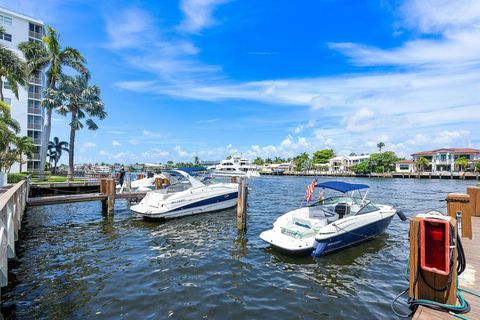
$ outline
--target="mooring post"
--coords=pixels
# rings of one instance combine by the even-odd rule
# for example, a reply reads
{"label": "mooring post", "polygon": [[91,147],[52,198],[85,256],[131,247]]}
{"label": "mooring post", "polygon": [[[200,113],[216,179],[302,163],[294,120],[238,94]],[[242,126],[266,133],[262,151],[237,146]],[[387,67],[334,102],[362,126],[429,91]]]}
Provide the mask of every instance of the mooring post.
{"label": "mooring post", "polygon": [[247,205],[248,187],[245,177],[241,177],[239,183],[238,188],[238,193],[237,216],[237,229],[240,231],[246,230],[247,209]]}
{"label": "mooring post", "polygon": [[462,232],[461,237],[466,237],[472,240],[472,223],[471,218],[472,214],[471,210],[472,208],[470,204],[470,195],[466,194],[449,193],[446,199],[447,203],[448,215],[456,220],[457,214],[460,211],[462,214]]}
{"label": "mooring post", "polygon": [[111,179],[107,179],[107,215],[111,215],[114,213],[115,197],[115,183],[114,179],[110,178]]}
{"label": "mooring post", "polygon": [[474,187],[476,186],[471,186],[467,187],[467,193],[470,197],[470,200],[472,216],[480,216],[480,186]]}
{"label": "mooring post", "polygon": [[[100,178],[100,193],[105,194],[107,194],[107,179],[105,178]],[[105,215],[107,212],[107,201],[106,199],[101,201],[102,203],[102,211]]]}

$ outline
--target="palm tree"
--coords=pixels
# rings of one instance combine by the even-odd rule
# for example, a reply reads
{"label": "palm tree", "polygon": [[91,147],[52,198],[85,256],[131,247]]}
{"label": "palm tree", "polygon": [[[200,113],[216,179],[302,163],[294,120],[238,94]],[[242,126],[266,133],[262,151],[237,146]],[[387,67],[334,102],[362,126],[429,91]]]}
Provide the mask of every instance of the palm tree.
{"label": "palm tree", "polygon": [[468,161],[465,157],[461,157],[455,160],[455,163],[459,168],[462,173],[468,165]]}
{"label": "palm tree", "polygon": [[194,158],[194,162],[197,166],[198,165],[200,164],[200,160],[198,156],[195,156]]}
{"label": "palm tree", "polygon": [[20,131],[20,126],[18,122],[14,119],[11,116],[10,110],[10,106],[4,102],[0,100],[0,137],[1,135],[0,144],[0,151],[7,149],[11,142],[13,142],[15,137]]}
{"label": "palm tree", "polygon": [[385,147],[385,143],[384,142],[380,142],[377,144],[377,149],[378,147],[380,154],[381,152],[381,150]]}
{"label": "palm tree", "polygon": [[69,154],[69,164],[68,175],[70,179],[73,175],[74,163],[74,157],[75,137],[76,131],[82,129],[84,125],[81,120],[86,118],[85,123],[89,130],[95,130],[99,128],[92,118],[95,117],[101,120],[106,118],[107,114],[104,109],[104,105],[100,97],[100,89],[97,85],[89,86],[87,77],[81,76],[70,77],[70,76],[62,75],[59,82],[58,89],[50,91],[46,98],[54,103],[57,107],[57,112],[63,115],[71,114],[70,131]]}
{"label": "palm tree", "polygon": [[16,137],[14,143],[15,144],[18,155],[19,156],[20,172],[22,172],[23,157],[24,153],[27,157],[31,157],[35,150],[35,146],[32,138],[27,136],[24,136],[20,137]]}
{"label": "palm tree", "polygon": [[69,151],[68,146],[69,148],[69,143],[65,141],[60,141],[58,137],[54,137],[53,141],[50,141],[48,147],[49,154],[48,155],[49,159],[54,162],[54,165],[53,172],[56,173],[57,164],[61,157],[63,151],[67,152],[68,153]]}
{"label": "palm tree", "polygon": [[421,157],[416,160],[416,165],[419,169],[420,167],[422,172],[423,172],[425,168],[426,167],[430,165],[430,162],[425,157]]}
{"label": "palm tree", "polygon": [[[3,87],[3,77],[7,80],[10,86],[10,89],[15,95],[18,99],[18,87],[26,85],[27,77],[25,70],[25,65],[15,52],[11,50],[0,44],[0,100],[4,102]],[[0,34],[5,32],[4,28],[0,25]]]}
{"label": "palm tree", "polygon": [[[45,68],[49,68],[46,73],[47,77],[47,84],[46,95],[52,95],[52,91],[55,91],[59,80],[62,74],[62,68],[66,66],[70,67],[77,71],[87,79],[89,78],[89,72],[85,66],[86,62],[85,58],[81,55],[79,51],[70,47],[62,47],[59,42],[60,35],[52,28],[48,25],[47,30],[47,35],[42,38],[43,42],[26,42],[20,43],[18,47],[23,53],[27,62],[27,66],[30,73],[36,72]],[[51,129],[51,121],[53,109],[58,107],[53,100],[44,99],[41,104],[47,110],[44,124],[44,128],[42,138],[42,145],[40,157],[40,172],[43,174],[44,170]]]}

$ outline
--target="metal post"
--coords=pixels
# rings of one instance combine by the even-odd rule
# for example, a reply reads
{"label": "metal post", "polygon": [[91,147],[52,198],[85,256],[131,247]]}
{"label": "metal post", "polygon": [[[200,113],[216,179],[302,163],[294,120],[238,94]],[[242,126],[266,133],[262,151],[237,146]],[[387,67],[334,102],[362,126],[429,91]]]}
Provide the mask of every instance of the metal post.
{"label": "metal post", "polygon": [[241,176],[239,183],[238,195],[237,214],[237,229],[240,231],[246,230],[247,210],[247,203],[248,187],[246,182],[246,178],[242,177]]}

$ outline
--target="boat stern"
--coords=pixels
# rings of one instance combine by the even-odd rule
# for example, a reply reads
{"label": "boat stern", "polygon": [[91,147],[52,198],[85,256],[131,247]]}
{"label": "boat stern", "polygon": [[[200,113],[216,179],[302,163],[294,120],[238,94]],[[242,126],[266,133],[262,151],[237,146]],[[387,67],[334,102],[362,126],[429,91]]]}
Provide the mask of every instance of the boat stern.
{"label": "boat stern", "polygon": [[275,249],[291,254],[306,254],[310,253],[313,247],[314,237],[308,237],[301,239],[286,235],[278,231],[273,229],[262,232],[259,237],[264,241],[268,243]]}

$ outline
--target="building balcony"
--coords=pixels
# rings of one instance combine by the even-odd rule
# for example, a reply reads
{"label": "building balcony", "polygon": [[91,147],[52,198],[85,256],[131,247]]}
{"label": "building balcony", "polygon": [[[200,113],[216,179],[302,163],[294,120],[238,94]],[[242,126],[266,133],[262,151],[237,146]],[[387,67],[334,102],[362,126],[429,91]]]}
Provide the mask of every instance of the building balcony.
{"label": "building balcony", "polygon": [[29,30],[29,37],[30,37],[41,40],[43,36],[43,34],[41,33]]}
{"label": "building balcony", "polygon": [[42,124],[38,123],[28,123],[28,129],[38,130],[42,130]]}
{"label": "building balcony", "polygon": [[29,107],[28,109],[28,113],[31,114],[38,115],[42,115],[42,109],[40,108],[33,108]]}
{"label": "building balcony", "polygon": [[33,143],[36,145],[41,145],[42,143],[41,139],[39,138],[34,138],[36,139],[32,139]]}
{"label": "building balcony", "polygon": [[42,78],[40,77],[30,77],[29,80],[29,82],[33,84],[42,85],[43,83]]}
{"label": "building balcony", "polygon": [[35,93],[29,92],[28,94],[28,98],[31,99],[41,100],[42,98],[42,97],[41,93]]}
{"label": "building balcony", "polygon": [[31,158],[28,159],[30,160],[39,160],[40,158],[40,153],[33,153]]}

